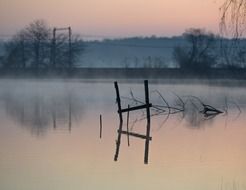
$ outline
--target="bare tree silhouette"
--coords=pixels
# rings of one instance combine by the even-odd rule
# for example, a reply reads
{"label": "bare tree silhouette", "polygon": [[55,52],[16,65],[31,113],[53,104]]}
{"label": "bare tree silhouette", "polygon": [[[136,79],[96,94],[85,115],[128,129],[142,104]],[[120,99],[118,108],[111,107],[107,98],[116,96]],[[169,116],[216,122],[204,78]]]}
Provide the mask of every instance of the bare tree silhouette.
{"label": "bare tree silhouette", "polygon": [[47,63],[49,56],[48,57],[49,47],[49,41],[51,34],[50,28],[48,26],[44,20],[37,20],[29,24],[29,25],[24,31],[25,38],[27,39],[30,44],[30,52],[33,56],[33,61],[32,63],[34,68],[39,68],[46,63]]}
{"label": "bare tree silhouette", "polygon": [[221,42],[221,56],[227,68],[245,68],[246,52],[244,41],[242,38],[245,37],[246,27],[246,0],[224,0],[224,2],[220,9],[221,13],[220,30],[222,36],[225,37],[232,37],[231,42],[230,40],[228,44],[228,40],[223,39]]}
{"label": "bare tree silhouette", "polygon": [[180,46],[175,47],[174,49],[173,56],[178,65],[181,69],[185,69],[197,71],[211,68],[216,62],[215,59],[215,55],[213,50],[213,46],[216,42],[214,34],[213,34],[202,29],[196,29],[192,28],[187,30],[186,31],[183,35],[183,36],[187,41],[190,44],[188,48],[184,48]]}
{"label": "bare tree silhouette", "polygon": [[[35,20],[26,27],[19,32],[10,40],[5,44],[5,53],[3,56],[2,60],[4,68],[32,68],[36,70],[44,68],[52,68],[52,59],[54,52],[50,50],[52,50],[52,30],[44,20]],[[83,41],[79,37],[75,35],[71,35],[71,37],[68,44],[68,37],[61,33],[56,39],[56,54],[57,68],[68,68],[75,67],[75,64],[79,56],[84,50]]]}

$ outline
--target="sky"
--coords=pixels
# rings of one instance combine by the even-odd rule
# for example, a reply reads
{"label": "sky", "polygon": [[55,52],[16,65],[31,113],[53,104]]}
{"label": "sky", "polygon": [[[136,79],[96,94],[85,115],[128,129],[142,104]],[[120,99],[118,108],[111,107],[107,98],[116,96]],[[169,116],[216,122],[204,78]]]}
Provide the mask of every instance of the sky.
{"label": "sky", "polygon": [[193,27],[203,28],[218,33],[219,29],[219,22],[220,14],[219,9],[222,4],[223,0],[0,0],[0,35],[12,35],[36,19],[45,19],[50,26],[62,27],[65,26],[71,26],[74,31],[81,34],[87,35],[110,36],[114,37],[133,36],[148,36],[152,35],[161,36],[170,36],[182,34],[185,29]]}

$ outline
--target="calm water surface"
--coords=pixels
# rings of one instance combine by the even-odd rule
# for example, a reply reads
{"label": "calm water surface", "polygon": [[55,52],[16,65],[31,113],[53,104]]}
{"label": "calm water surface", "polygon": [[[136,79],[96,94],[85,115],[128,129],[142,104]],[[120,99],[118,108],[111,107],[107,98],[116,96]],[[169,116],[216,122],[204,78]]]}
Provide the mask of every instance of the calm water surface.
{"label": "calm water surface", "polygon": [[[188,108],[185,113],[170,115],[167,121],[165,115],[151,118],[151,135],[153,139],[150,144],[149,164],[144,166],[144,141],[140,139],[130,138],[130,147],[127,146],[127,138],[123,135],[118,162],[113,161],[115,152],[118,123],[117,106],[115,102],[115,94],[113,82],[105,83],[93,83],[77,81],[39,81],[17,80],[0,80],[0,190],[52,190],[56,189],[63,190],[132,189],[141,190],[158,189],[181,190],[235,190],[246,189],[246,88],[240,87],[213,86],[194,84],[150,84],[150,102],[157,105],[164,104],[160,97],[152,91],[157,90],[163,95],[170,105],[177,105],[177,95],[192,105],[195,104],[200,109],[198,100],[189,96],[197,96],[205,103],[222,110],[227,110],[226,114],[221,114],[213,118],[204,118],[198,112]],[[120,94],[125,97],[130,97],[131,90],[140,100],[144,100],[143,91],[143,84],[135,84],[126,83],[120,84]],[[132,130],[144,134],[146,125],[141,112],[130,115],[130,126]],[[101,140],[99,137],[99,114],[103,114],[103,135]],[[122,103],[125,108],[132,101],[123,98]]]}

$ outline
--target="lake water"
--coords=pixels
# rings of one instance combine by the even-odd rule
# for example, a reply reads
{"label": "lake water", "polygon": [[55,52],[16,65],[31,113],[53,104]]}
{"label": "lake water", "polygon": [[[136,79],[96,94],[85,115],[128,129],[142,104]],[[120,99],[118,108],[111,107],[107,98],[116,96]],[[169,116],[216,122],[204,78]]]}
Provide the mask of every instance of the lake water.
{"label": "lake water", "polygon": [[[195,83],[191,84],[149,84],[150,90],[150,102],[155,105],[165,106],[164,102],[156,90],[161,93],[170,107],[181,108],[182,100],[185,105],[185,111],[167,116],[159,114],[151,118],[151,135],[153,139],[150,143],[149,164],[144,165],[144,150],[145,140],[137,138],[130,137],[130,148],[127,144],[127,136],[122,136],[119,158],[117,162],[114,161],[117,133],[119,124],[114,86],[113,81],[107,82],[95,82],[47,80],[0,80],[0,190],[68,190],[127,189],[142,190],[157,189],[180,190],[242,190],[246,188],[246,87],[211,85]],[[133,105],[131,91],[139,101],[144,100],[144,90],[143,83],[119,83],[120,91],[122,97],[122,106]],[[146,128],[145,117],[141,111],[130,113],[130,129],[135,132],[145,134]],[[200,112],[203,108],[201,101],[225,112],[214,117],[206,117]],[[99,138],[99,117],[101,113],[103,118],[103,124],[102,139]]]}

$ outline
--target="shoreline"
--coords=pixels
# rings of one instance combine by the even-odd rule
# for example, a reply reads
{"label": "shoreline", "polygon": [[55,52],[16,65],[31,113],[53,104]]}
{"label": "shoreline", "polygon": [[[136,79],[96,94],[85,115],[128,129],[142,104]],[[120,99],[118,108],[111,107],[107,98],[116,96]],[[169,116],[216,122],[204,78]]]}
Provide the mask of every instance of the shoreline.
{"label": "shoreline", "polygon": [[62,78],[91,79],[152,79],[156,80],[169,79],[188,79],[192,80],[197,79],[207,79],[211,80],[222,79],[246,80],[246,69],[222,69],[216,68],[207,70],[199,71],[193,71],[185,70],[174,68],[89,68],[57,69],[38,69],[40,70],[29,68],[31,69],[0,69],[0,78]]}

